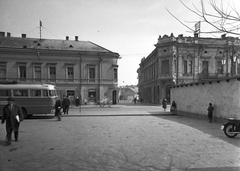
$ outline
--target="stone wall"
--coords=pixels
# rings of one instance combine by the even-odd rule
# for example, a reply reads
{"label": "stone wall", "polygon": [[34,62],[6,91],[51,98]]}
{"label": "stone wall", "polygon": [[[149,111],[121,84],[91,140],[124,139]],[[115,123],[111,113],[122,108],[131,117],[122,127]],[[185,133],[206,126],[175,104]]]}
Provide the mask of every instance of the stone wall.
{"label": "stone wall", "polygon": [[192,117],[202,118],[206,119],[207,114],[207,110],[209,103],[212,103],[214,107],[214,120],[221,121],[231,117],[236,119],[240,119],[240,77],[234,77],[236,78],[216,80],[216,81],[201,82],[189,84],[175,86],[171,88],[171,100],[177,102],[177,109],[178,114],[182,115],[186,115]]}

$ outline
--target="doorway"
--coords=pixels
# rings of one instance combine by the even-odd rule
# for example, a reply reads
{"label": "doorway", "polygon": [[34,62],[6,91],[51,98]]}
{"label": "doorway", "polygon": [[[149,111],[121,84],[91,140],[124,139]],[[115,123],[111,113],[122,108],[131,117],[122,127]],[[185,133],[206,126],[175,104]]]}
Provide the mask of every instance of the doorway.
{"label": "doorway", "polygon": [[167,85],[166,88],[166,98],[168,103],[172,102],[171,101],[170,96],[170,89],[171,85]]}
{"label": "doorway", "polygon": [[89,89],[88,92],[88,98],[90,102],[94,102],[96,99],[96,90],[94,89]]}
{"label": "doorway", "polygon": [[112,93],[112,104],[116,104],[117,103],[116,94],[117,96],[117,91],[115,90],[113,90]]}
{"label": "doorway", "polygon": [[67,92],[66,96],[67,94],[68,97],[70,101],[71,105],[74,104],[75,91],[73,90],[67,90],[66,94]]}

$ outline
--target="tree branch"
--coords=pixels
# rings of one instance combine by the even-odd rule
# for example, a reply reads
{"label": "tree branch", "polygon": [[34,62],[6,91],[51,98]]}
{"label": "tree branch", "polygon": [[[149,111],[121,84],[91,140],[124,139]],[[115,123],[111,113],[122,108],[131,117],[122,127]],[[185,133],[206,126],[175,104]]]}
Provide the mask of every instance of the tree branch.
{"label": "tree branch", "polygon": [[171,15],[183,25],[189,29],[189,30],[194,31],[193,29],[189,27],[176,17],[166,8],[165,8],[168,12],[170,15]]}
{"label": "tree branch", "polygon": [[[205,22],[216,30],[216,33],[220,32],[221,33],[225,33],[237,35],[240,35],[239,31],[240,29],[240,24],[238,24],[240,21],[240,14],[235,5],[232,6],[231,7],[229,3],[224,9],[223,2],[222,0],[221,0],[221,4],[218,6],[215,0],[209,0],[209,4],[213,12],[209,13],[206,9],[205,7],[204,0],[200,0],[200,9],[198,9],[193,3],[193,9],[188,6],[181,0],[179,0],[182,5],[188,10],[198,16],[201,20]],[[175,16],[166,8],[169,13],[183,25],[189,29],[189,30],[193,31],[193,29],[192,29],[185,24]],[[208,31],[210,32],[200,32],[203,33],[215,33],[212,31]]]}

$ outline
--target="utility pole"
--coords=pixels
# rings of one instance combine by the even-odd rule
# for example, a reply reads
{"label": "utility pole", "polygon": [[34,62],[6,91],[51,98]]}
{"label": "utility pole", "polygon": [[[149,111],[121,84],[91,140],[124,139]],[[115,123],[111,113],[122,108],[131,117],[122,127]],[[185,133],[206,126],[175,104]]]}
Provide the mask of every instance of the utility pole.
{"label": "utility pole", "polygon": [[39,26],[40,30],[40,41],[41,39],[41,31],[42,23],[40,19],[40,28]]}
{"label": "utility pole", "polygon": [[176,69],[176,85],[180,84],[179,83],[179,47],[178,38],[177,40],[176,43],[177,41],[176,46],[176,66],[177,64]]}
{"label": "utility pole", "polygon": [[234,43],[234,39],[231,39],[231,76],[235,76],[233,75],[236,74],[235,72],[235,68],[234,61],[235,63],[234,58],[235,50]]}
{"label": "utility pole", "polygon": [[81,91],[82,85],[81,86],[82,80],[82,75],[81,77],[82,71],[81,72],[82,68],[81,65],[82,61],[82,57],[80,53],[79,60],[79,92],[80,90],[79,100],[80,104],[79,105],[79,113],[81,113],[81,109],[82,99],[82,95]]}

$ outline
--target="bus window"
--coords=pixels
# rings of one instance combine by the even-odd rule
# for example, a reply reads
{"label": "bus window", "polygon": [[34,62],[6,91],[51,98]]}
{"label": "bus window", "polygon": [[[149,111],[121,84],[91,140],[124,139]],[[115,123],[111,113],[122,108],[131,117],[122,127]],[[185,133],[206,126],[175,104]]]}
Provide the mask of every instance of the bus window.
{"label": "bus window", "polygon": [[0,90],[0,96],[11,96],[11,90]]}
{"label": "bus window", "polygon": [[43,90],[43,96],[46,97],[48,96],[48,94],[47,90]]}
{"label": "bus window", "polygon": [[28,96],[28,90],[14,90],[13,92],[14,96]]}
{"label": "bus window", "polygon": [[49,90],[49,96],[51,97],[55,96],[55,90]]}
{"label": "bus window", "polygon": [[37,96],[41,96],[41,90],[30,90],[30,96],[34,96],[32,97]]}

